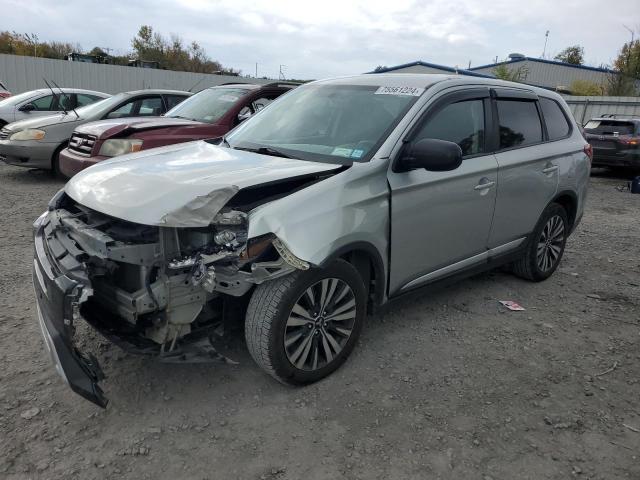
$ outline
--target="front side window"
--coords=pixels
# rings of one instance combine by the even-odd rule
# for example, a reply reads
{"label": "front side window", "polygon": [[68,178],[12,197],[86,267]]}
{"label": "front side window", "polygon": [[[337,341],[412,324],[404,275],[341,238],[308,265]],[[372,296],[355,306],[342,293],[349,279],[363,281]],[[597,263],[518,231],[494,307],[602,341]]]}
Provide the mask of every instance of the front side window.
{"label": "front side window", "polygon": [[450,104],[441,109],[422,126],[413,141],[430,138],[449,141],[458,144],[462,150],[464,156],[475,155],[485,152],[485,129],[484,106],[483,100],[477,99]]}
{"label": "front side window", "polygon": [[54,105],[54,95],[48,95],[41,97],[30,102],[30,103],[34,105],[38,111],[51,111]]}
{"label": "front side window", "polygon": [[497,104],[499,124],[500,149],[520,147],[541,142],[543,138],[542,127],[536,105],[534,101],[512,100],[502,100],[498,99]]}
{"label": "front side window", "polygon": [[312,84],[299,87],[279,99],[258,115],[252,117],[235,130],[227,139],[233,148],[250,149],[269,148],[285,151],[288,155],[307,160],[340,162],[368,161],[375,152],[376,148],[419,97],[421,89],[389,89],[385,87],[364,85]]}
{"label": "front side window", "polygon": [[250,91],[245,88],[229,88],[225,87],[217,88],[215,87],[206,89],[188,98],[169,111],[165,116],[176,118],[182,118],[207,123],[214,123],[224,116],[237,102]]}
{"label": "front side window", "polygon": [[570,126],[565,115],[562,111],[561,108],[557,102],[548,98],[540,97],[540,105],[547,129],[549,140],[555,140],[563,138],[569,134]]}

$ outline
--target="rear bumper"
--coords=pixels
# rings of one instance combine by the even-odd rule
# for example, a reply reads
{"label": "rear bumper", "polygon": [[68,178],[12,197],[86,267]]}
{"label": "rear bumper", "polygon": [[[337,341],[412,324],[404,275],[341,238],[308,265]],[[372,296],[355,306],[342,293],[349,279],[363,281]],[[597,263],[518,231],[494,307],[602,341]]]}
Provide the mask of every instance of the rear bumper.
{"label": "rear bumper", "polygon": [[89,157],[78,155],[72,152],[67,148],[62,151],[59,155],[59,164],[61,172],[68,177],[71,177],[83,170],[111,157],[99,156],[95,156]]}
{"label": "rear bumper", "polygon": [[98,383],[105,377],[94,357],[80,352],[73,343],[74,321],[82,321],[79,312],[79,305],[83,298],[90,290],[89,286],[57,271],[48,258],[44,241],[42,219],[39,219],[34,226],[35,250],[33,268],[33,282],[36,298],[39,324],[49,353],[57,371],[73,391],[104,409],[108,403]]}
{"label": "rear bumper", "polygon": [[21,141],[19,142],[7,140],[0,140],[0,159],[8,164],[32,168],[52,169],[51,159],[53,154],[58,146],[56,143],[46,143],[35,141]]}
{"label": "rear bumper", "polygon": [[633,152],[625,151],[627,152],[615,152],[608,150],[604,150],[594,149],[594,154],[592,164],[594,166],[599,166],[640,167],[640,152],[633,151]]}

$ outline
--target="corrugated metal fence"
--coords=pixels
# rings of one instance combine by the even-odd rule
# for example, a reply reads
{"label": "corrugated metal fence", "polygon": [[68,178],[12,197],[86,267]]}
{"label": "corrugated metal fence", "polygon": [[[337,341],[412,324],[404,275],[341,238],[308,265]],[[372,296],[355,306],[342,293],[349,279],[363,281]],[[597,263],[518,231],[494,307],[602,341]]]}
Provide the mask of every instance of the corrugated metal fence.
{"label": "corrugated metal fence", "polygon": [[596,96],[563,96],[569,106],[577,122],[583,125],[591,118],[602,116],[604,114],[633,115],[640,116],[640,97],[618,97]]}
{"label": "corrugated metal fence", "polygon": [[153,88],[188,90],[196,85],[194,92],[210,86],[231,82],[256,83],[269,83],[275,80],[270,80],[172,71],[87,63],[12,55],[0,54],[0,79],[13,94],[46,87],[43,78],[56,83],[62,87],[83,88],[113,94],[125,91]]}

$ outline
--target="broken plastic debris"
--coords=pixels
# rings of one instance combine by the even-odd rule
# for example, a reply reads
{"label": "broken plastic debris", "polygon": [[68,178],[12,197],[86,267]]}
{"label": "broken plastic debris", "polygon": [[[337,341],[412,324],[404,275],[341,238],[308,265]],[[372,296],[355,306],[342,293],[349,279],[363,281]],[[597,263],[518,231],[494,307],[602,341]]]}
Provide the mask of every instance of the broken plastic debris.
{"label": "broken plastic debris", "polygon": [[507,300],[509,301],[500,301],[498,302],[507,308],[512,311],[525,311],[525,308],[513,301]]}

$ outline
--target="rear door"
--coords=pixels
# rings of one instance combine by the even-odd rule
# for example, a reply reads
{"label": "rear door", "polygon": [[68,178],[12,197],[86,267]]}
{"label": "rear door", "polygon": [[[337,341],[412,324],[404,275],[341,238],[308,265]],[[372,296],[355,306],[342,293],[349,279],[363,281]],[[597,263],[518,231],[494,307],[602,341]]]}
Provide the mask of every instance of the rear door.
{"label": "rear door", "polygon": [[452,141],[460,146],[463,152],[463,163],[455,171],[435,172],[419,169],[406,172],[389,172],[388,179],[391,190],[391,237],[390,294],[416,287],[486,260],[487,256],[487,244],[495,204],[497,180],[497,163],[486,137],[487,126],[491,121],[491,107],[488,87],[462,90],[444,97],[431,106],[405,139],[405,143],[430,138]]}
{"label": "rear door", "polygon": [[496,206],[492,229],[489,241],[489,248],[507,247],[511,244],[517,247],[517,243],[533,230],[543,210],[556,194],[559,180],[559,162],[564,156],[558,153],[557,143],[545,143],[547,136],[541,116],[541,111],[537,94],[523,90],[494,88],[492,92],[494,123],[499,126],[496,132],[498,149],[496,155],[498,166],[498,184]]}

